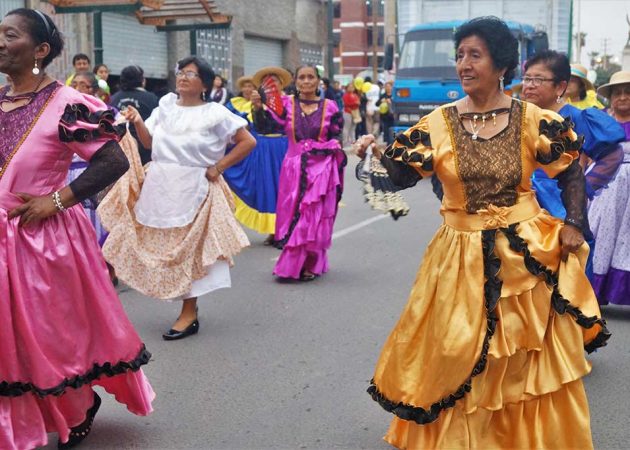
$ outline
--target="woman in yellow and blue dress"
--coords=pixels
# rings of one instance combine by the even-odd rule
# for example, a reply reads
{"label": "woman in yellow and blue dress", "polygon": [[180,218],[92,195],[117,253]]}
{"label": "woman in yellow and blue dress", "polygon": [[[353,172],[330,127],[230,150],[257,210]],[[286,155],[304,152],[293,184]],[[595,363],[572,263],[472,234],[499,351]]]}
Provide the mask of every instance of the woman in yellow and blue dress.
{"label": "woman in yellow and blue dress", "polygon": [[[399,136],[380,158],[394,183],[401,187],[412,187],[421,178],[436,174],[444,188],[441,212],[445,220],[428,247],[407,304],[382,351],[368,392],[382,407],[396,415],[384,439],[398,448],[419,449],[592,448],[588,403],[581,378],[591,371],[584,353],[605,345],[609,335],[583,268],[589,251],[582,235],[585,195],[584,176],[577,161],[581,141],[560,115],[504,95],[502,86],[512,80],[518,61],[518,43],[504,23],[496,18],[478,18],[464,24],[455,33],[456,69],[467,97],[435,110]],[[567,213],[564,223],[539,207],[531,185],[531,173],[538,167],[559,180]],[[374,137],[360,140],[360,157]]]}
{"label": "woman in yellow and blue dress", "polygon": [[291,76],[289,72],[279,67],[268,67],[259,71],[252,77],[242,77],[237,80],[237,84],[240,94],[230,100],[227,105],[228,109],[248,120],[250,131],[257,141],[257,145],[247,157],[225,171],[224,177],[234,194],[236,210],[235,217],[245,226],[259,233],[270,235],[264,242],[267,246],[273,243],[276,223],[276,206],[280,171],[288,146],[288,140],[282,129],[277,128],[260,130],[255,128],[252,115],[251,93],[268,78],[273,79],[279,92],[291,82]]}

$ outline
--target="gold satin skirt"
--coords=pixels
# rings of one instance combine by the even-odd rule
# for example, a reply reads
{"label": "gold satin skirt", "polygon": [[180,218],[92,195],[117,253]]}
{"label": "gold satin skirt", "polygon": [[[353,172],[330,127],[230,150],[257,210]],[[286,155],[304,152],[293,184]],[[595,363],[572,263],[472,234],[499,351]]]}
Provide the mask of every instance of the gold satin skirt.
{"label": "gold satin skirt", "polygon": [[[384,440],[400,449],[591,449],[592,445],[588,405],[581,378],[590,372],[591,366],[585,357],[584,348],[604,345],[609,334],[600,318],[599,306],[583,270],[589,250],[586,244],[566,262],[561,262],[559,238],[563,223],[541,210],[532,217],[521,222],[513,229],[526,244],[532,258],[557,275],[555,292],[570,302],[572,310],[559,313],[552,300],[554,284],[527,269],[523,253],[512,249],[507,234],[497,229],[489,253],[495,256],[497,276],[502,282],[496,289],[497,302],[492,314],[495,319],[491,333],[487,305],[488,273],[484,273],[484,231],[460,231],[446,224],[441,227],[429,246],[403,313],[385,344],[377,364],[372,387],[378,394],[378,402],[396,415]],[[413,416],[419,407],[422,414]]]}

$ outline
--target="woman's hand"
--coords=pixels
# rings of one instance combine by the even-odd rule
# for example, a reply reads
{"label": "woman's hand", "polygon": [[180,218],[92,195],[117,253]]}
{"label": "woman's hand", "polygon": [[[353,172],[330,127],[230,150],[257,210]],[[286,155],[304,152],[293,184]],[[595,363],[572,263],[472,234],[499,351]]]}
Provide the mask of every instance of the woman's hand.
{"label": "woman's hand", "polygon": [[216,165],[214,165],[209,167],[206,171],[206,178],[211,182],[216,182],[219,178],[221,176],[222,172],[220,172]]}
{"label": "woman's hand", "polygon": [[259,93],[255,88],[250,95],[250,100],[252,103],[252,105],[255,110],[259,110],[262,106],[262,99]]}
{"label": "woman's hand", "polygon": [[20,216],[20,226],[23,227],[32,224],[36,224],[42,220],[54,215],[58,212],[52,197],[52,195],[41,196],[37,197],[26,193],[17,193],[16,195],[24,201],[24,203],[10,211],[8,217],[10,219]]}
{"label": "woman's hand", "polygon": [[143,121],[141,116],[137,109],[132,106],[126,106],[128,107],[124,108],[120,111],[124,118],[129,122],[136,124]]}
{"label": "woman's hand", "polygon": [[353,149],[355,153],[359,158],[364,159],[368,148],[371,144],[375,143],[376,139],[372,134],[367,134],[369,135],[364,135],[359,138],[353,145]]}
{"label": "woman's hand", "polygon": [[561,257],[562,261],[566,262],[568,258],[569,253],[574,253],[581,247],[584,242],[584,237],[582,231],[575,227],[569,224],[565,224],[560,233],[561,253]]}

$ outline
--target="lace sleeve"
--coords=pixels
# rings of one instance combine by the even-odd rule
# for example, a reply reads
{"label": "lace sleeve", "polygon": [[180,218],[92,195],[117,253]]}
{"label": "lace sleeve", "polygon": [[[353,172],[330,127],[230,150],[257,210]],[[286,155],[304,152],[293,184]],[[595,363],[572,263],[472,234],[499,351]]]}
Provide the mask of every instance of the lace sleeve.
{"label": "lace sleeve", "polygon": [[129,168],[129,163],[124,153],[117,142],[113,141],[109,141],[98,150],[94,154],[90,160],[87,169],[76,178],[69,186],[73,193],[76,200],[80,202],[95,195],[120,178]]}
{"label": "lace sleeve", "polygon": [[586,173],[586,192],[589,199],[592,199],[601,189],[606,187],[615,176],[623,160],[623,149],[621,146],[617,145],[615,149],[596,160]]}
{"label": "lace sleeve", "polygon": [[565,223],[572,225],[578,228],[582,231],[586,238],[590,238],[590,230],[586,210],[586,198],[585,179],[583,171],[577,160],[574,160],[567,169],[557,175],[558,186],[561,190],[561,198],[566,211]]}
{"label": "lace sleeve", "polygon": [[386,170],[391,180],[398,188],[403,189],[409,188],[414,186],[423,178],[420,174],[410,166],[404,163],[383,156],[380,160],[381,163]]}

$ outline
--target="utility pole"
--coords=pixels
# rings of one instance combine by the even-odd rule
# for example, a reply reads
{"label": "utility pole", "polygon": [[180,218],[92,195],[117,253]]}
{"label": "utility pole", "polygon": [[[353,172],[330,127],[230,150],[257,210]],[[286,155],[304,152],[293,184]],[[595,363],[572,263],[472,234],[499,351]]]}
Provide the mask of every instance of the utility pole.
{"label": "utility pole", "polygon": [[334,78],[334,44],[333,23],[334,9],[333,0],[328,0],[327,5],[327,15],[328,35],[327,58],[328,73],[328,77],[331,83]]}
{"label": "utility pole", "polygon": [[576,36],[577,34],[576,45],[576,54],[574,60],[575,62],[580,63],[581,57],[582,46],[581,23],[581,0],[577,0],[577,31]]}
{"label": "utility pole", "polygon": [[608,46],[608,42],[612,39],[608,38],[604,38],[603,41],[603,68],[604,70],[608,70],[609,56],[607,52]]}
{"label": "utility pole", "polygon": [[368,0],[372,2],[372,31],[373,57],[372,64],[373,78],[373,82],[376,83],[378,79],[378,38],[379,34],[378,29],[378,4],[383,0]]}

